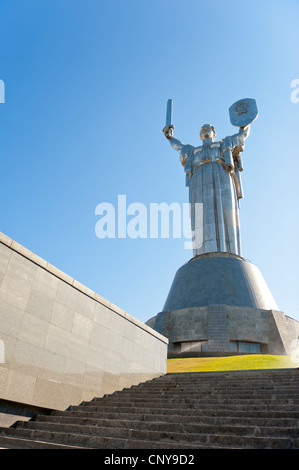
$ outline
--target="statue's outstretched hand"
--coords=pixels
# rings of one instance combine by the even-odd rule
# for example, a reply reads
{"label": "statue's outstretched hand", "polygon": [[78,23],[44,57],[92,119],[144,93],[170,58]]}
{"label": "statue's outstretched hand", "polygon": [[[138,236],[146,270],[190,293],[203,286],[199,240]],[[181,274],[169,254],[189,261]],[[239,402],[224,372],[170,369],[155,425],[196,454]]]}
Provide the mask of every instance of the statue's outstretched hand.
{"label": "statue's outstretched hand", "polygon": [[245,132],[249,133],[250,131],[250,124],[248,124],[248,125],[240,127],[239,130],[240,133],[247,131]]}
{"label": "statue's outstretched hand", "polygon": [[172,137],[173,137],[173,132],[174,126],[167,126],[163,128],[163,132],[166,138],[169,139]]}

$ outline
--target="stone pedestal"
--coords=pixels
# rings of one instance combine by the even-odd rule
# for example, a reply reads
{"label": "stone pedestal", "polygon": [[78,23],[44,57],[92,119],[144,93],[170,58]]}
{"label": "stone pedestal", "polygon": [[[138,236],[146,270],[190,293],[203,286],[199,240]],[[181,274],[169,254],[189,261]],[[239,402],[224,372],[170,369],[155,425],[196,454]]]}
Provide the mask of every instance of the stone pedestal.
{"label": "stone pedestal", "polygon": [[195,257],[179,269],[175,276],[162,312],[148,321],[147,324],[160,333],[169,338],[168,356],[172,357],[204,355],[224,355],[254,353],[291,354],[291,342],[299,337],[299,323],[280,311],[259,269],[251,263],[238,256],[225,253],[211,253]]}

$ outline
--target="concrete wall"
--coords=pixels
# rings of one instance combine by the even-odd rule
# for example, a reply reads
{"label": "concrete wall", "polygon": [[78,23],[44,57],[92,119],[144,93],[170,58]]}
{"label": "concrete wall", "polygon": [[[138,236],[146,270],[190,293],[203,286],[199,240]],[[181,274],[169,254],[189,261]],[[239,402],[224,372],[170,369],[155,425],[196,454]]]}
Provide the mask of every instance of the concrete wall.
{"label": "concrete wall", "polygon": [[[293,349],[293,343],[299,336],[299,322],[287,316],[282,312],[275,310],[268,310],[246,307],[231,306],[218,304],[204,307],[195,307],[162,312],[148,321],[147,324],[156,329],[160,333],[169,338],[169,348],[168,353],[169,357],[177,357],[182,350],[180,343],[186,351],[186,343],[190,342],[190,347],[195,348],[191,352],[203,352],[207,355],[217,353],[228,353],[233,351],[231,342],[241,341],[242,342],[259,343],[263,353],[276,354],[291,354]],[[195,343],[200,341],[200,345]]]}
{"label": "concrete wall", "polygon": [[62,409],[122,388],[162,375],[166,372],[167,339],[100,296],[4,235],[0,234],[0,398],[11,401],[49,408]]}

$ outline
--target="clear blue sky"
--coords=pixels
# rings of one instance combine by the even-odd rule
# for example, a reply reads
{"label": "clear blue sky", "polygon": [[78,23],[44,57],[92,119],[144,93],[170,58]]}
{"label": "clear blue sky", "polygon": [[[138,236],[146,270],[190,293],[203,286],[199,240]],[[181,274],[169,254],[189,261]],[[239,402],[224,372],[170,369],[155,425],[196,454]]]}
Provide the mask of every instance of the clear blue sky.
{"label": "clear blue sky", "polygon": [[128,203],[137,201],[147,205],[151,202],[188,202],[188,192],[184,185],[184,173],[176,154],[162,134],[167,98],[174,99],[175,135],[185,143],[199,145],[198,131],[203,123],[212,122],[220,139],[237,131],[229,122],[228,108],[236,100],[247,97],[256,98],[260,117],[253,123],[243,156],[244,167],[243,182],[245,195],[240,210],[243,255],[260,268],[281,310],[299,320],[298,285],[298,252],[299,104],[291,101],[291,81],[299,77],[299,0],[253,0],[249,2],[215,0],[211,2],[193,0],[0,0],[0,77],[5,83],[5,104],[0,104],[1,200],[1,231],[142,321],[161,311],[176,270],[192,256],[181,239],[98,239],[95,234],[95,207],[102,202],[116,203],[118,194],[126,194]]}

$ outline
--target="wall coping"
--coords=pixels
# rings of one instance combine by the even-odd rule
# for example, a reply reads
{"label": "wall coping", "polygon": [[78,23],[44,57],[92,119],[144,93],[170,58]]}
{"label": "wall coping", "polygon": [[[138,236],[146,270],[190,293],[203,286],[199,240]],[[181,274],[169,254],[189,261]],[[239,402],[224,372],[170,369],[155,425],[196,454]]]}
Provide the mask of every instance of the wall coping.
{"label": "wall coping", "polygon": [[169,339],[154,330],[119,307],[115,305],[98,294],[63,272],[42,258],[32,252],[0,231],[0,243],[6,246],[47,271],[97,302],[103,305],[124,318],[163,342],[167,344],[169,343]]}

